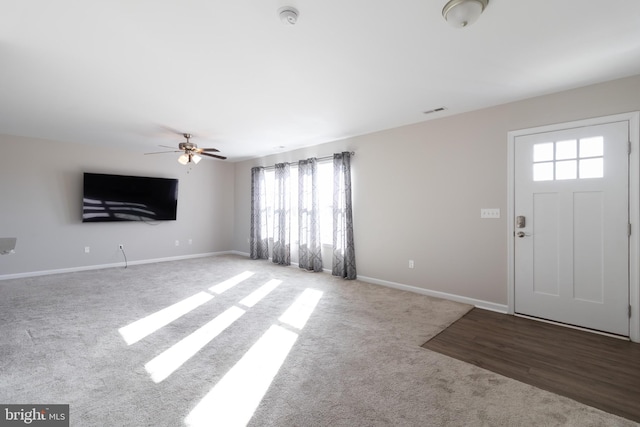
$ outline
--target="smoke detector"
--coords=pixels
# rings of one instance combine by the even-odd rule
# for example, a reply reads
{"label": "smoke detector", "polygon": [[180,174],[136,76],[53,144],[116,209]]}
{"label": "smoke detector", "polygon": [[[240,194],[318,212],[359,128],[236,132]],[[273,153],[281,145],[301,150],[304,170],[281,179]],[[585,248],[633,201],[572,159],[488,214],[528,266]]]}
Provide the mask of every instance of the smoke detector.
{"label": "smoke detector", "polygon": [[289,6],[285,6],[278,9],[278,14],[282,22],[287,25],[295,25],[297,21],[299,13],[298,10],[293,7]]}

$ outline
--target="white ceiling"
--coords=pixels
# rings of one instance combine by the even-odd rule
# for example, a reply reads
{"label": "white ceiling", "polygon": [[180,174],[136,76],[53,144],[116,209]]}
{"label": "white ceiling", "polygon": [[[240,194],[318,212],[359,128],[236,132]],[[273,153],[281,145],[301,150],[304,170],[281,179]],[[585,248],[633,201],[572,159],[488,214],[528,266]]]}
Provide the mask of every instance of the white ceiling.
{"label": "white ceiling", "polygon": [[[235,161],[335,140],[640,73],[640,0],[492,0],[478,22],[462,30],[449,26],[440,15],[446,0],[224,0],[19,0],[0,0],[0,133],[75,142],[129,147],[136,152],[157,151],[160,144],[175,146],[184,139],[175,133],[191,132],[199,146],[213,146]],[[276,14],[282,5],[294,6],[301,12],[296,26],[283,25]],[[425,116],[424,111],[443,106],[449,110]]]}

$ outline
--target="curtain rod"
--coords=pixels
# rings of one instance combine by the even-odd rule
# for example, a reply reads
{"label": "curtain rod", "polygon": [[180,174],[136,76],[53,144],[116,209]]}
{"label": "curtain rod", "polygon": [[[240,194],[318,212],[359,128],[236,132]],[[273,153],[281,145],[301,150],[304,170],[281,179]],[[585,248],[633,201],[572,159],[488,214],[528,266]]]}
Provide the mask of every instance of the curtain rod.
{"label": "curtain rod", "polygon": [[[317,158],[316,158],[318,162],[323,161],[331,160],[333,159],[333,155],[328,155],[330,156],[325,156]],[[275,169],[275,165],[271,165],[273,166],[267,166],[263,168],[266,170],[268,170]],[[297,162],[291,163],[292,162],[288,162],[292,165],[293,165],[297,166]],[[355,154],[355,152],[351,151],[350,154],[353,157]],[[288,163],[286,162],[278,162],[281,163]]]}

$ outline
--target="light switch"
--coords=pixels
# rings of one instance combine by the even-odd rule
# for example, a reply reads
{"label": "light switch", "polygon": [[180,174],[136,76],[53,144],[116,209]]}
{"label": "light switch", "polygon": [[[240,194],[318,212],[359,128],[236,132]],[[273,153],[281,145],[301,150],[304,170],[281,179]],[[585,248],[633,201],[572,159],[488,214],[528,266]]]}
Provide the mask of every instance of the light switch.
{"label": "light switch", "polygon": [[481,208],[481,213],[480,217],[486,219],[499,219],[500,217],[500,209],[498,208]]}

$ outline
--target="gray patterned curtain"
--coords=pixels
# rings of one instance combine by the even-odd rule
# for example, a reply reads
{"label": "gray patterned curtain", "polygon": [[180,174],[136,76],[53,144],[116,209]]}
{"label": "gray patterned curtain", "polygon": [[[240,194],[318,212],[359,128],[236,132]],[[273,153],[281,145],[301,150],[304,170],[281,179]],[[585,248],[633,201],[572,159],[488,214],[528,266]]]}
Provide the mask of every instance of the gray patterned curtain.
{"label": "gray patterned curtain", "polygon": [[251,169],[251,214],[250,237],[250,259],[268,259],[269,254],[268,250],[267,215],[266,198],[266,188],[264,167],[255,167]]}
{"label": "gray patterned curtain", "polygon": [[290,265],[290,168],[289,163],[280,163],[275,165],[274,206],[274,233],[273,238],[274,240],[272,258],[273,263],[284,265]]}
{"label": "gray patterned curtain", "polygon": [[298,166],[298,227],[299,249],[299,267],[308,270],[318,272],[323,271],[321,251],[319,199],[317,158],[311,158],[299,161]]}
{"label": "gray patterned curtain", "polygon": [[355,279],[357,278],[353,232],[351,189],[350,152],[334,153],[333,160],[333,250],[332,275],[339,276],[348,279]]}

